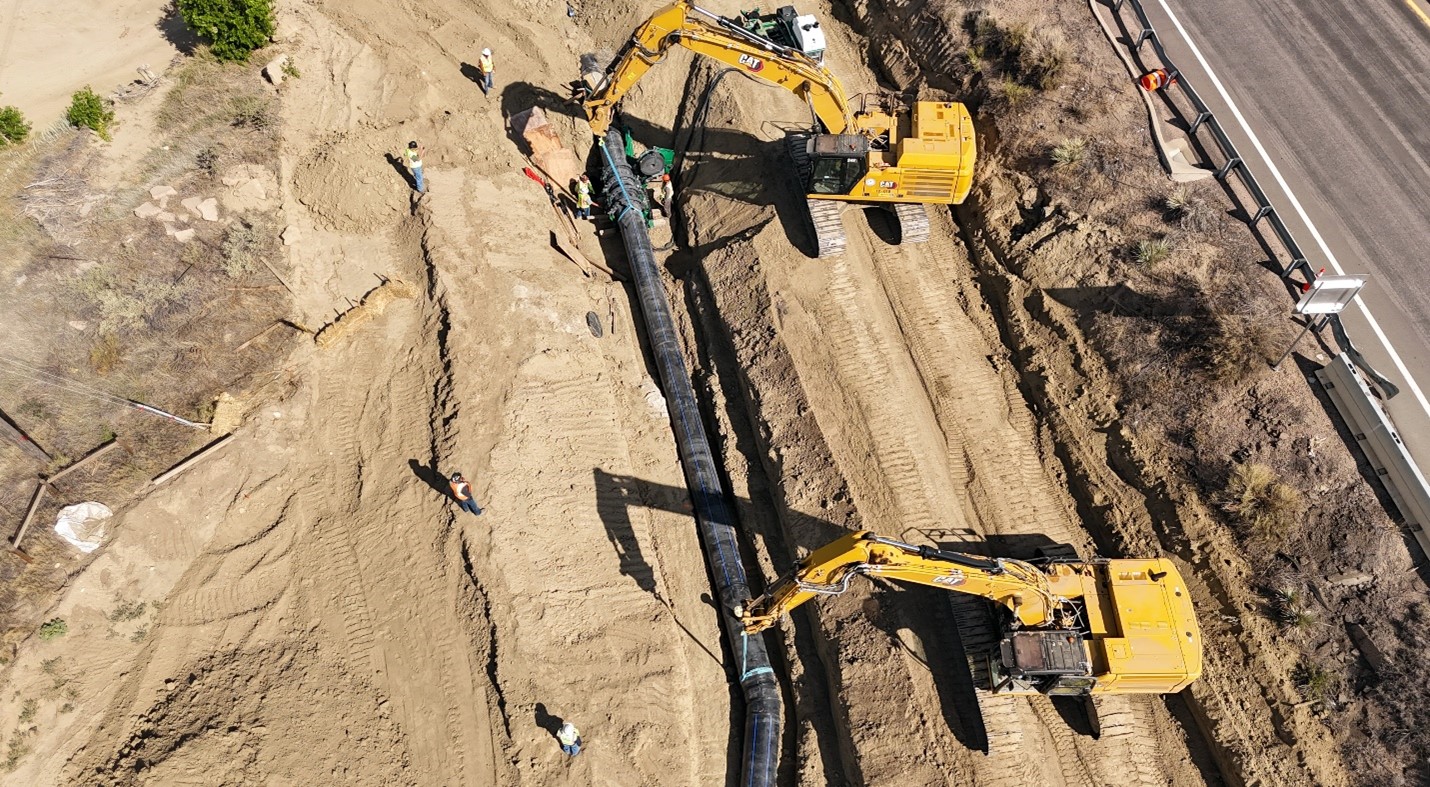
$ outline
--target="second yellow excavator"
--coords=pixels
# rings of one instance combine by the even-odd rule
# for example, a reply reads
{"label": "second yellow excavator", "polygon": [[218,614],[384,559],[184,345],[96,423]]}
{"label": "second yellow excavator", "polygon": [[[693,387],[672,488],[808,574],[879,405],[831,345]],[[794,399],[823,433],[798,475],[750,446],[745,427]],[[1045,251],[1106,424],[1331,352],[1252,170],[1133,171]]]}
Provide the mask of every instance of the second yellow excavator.
{"label": "second yellow excavator", "polygon": [[822,62],[799,48],[783,45],[747,29],[740,21],[720,16],[682,1],[669,4],[655,13],[638,28],[605,72],[582,75],[589,91],[583,103],[592,131],[602,140],[611,123],[616,104],[674,45],[722,61],[761,81],[787,89],[807,102],[820,126],[812,131],[789,133],[787,140],[798,179],[805,193],[820,257],[838,254],[847,246],[840,206],[845,203],[884,206],[895,213],[904,243],[927,241],[930,231],[924,204],[958,204],[965,199],[971,187],[975,157],[975,136],[969,112],[961,103],[921,101],[910,111],[881,107],[854,109],[836,77]]}
{"label": "second yellow excavator", "polygon": [[1082,696],[1110,694],[1179,692],[1201,676],[1202,641],[1187,587],[1175,566],[1167,559],[1080,559],[1065,545],[1030,561],[984,557],[914,545],[860,531],[843,536],[813,552],[762,595],[737,611],[748,633],[757,633],[773,625],[779,617],[816,596],[843,593],[856,575],[902,580],[990,600],[1002,621],[994,632],[959,629],[977,686],[994,693]]}

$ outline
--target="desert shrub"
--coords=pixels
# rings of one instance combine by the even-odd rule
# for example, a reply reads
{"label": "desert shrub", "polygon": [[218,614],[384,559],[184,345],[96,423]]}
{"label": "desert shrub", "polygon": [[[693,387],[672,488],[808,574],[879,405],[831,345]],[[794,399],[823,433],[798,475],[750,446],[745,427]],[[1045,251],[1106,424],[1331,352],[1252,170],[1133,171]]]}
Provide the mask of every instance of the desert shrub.
{"label": "desert shrub", "polygon": [[1274,471],[1266,465],[1255,463],[1242,463],[1234,466],[1226,484],[1223,506],[1252,537],[1279,546],[1294,531],[1296,522],[1303,509],[1303,501],[1300,492],[1279,480]]}
{"label": "desert shrub", "polygon": [[18,723],[23,724],[28,723],[34,719],[37,713],[38,707],[38,701],[33,698],[26,698],[23,703],[18,718]]}
{"label": "desert shrub", "polygon": [[1213,212],[1205,199],[1193,193],[1184,186],[1177,186],[1162,201],[1163,215],[1166,220],[1177,224],[1180,228],[1189,232],[1204,233],[1211,229]]}
{"label": "desert shrub", "polygon": [[1133,256],[1138,263],[1149,266],[1154,265],[1166,260],[1170,255],[1172,248],[1168,240],[1157,238],[1159,239],[1145,239],[1139,242],[1134,250]]}
{"label": "desert shrub", "polygon": [[132,602],[122,602],[113,610],[109,614],[108,619],[112,622],[126,622],[135,620],[143,616],[147,608],[147,603],[143,601],[136,601]]}
{"label": "desert shrub", "polygon": [[66,114],[67,121],[72,125],[79,128],[89,128],[106,141],[110,139],[109,126],[113,122],[115,115],[108,101],[96,94],[88,85],[72,94],[72,100]]}
{"label": "desert shrub", "polygon": [[95,372],[102,376],[107,376],[118,364],[122,357],[122,349],[116,336],[112,333],[103,333],[91,347],[89,356],[91,366]]}
{"label": "desert shrub", "polygon": [[1031,88],[1009,79],[1001,79],[994,84],[994,96],[1009,106],[1016,106],[1032,96],[1034,92]]}
{"label": "desert shrub", "polygon": [[281,70],[286,77],[295,79],[300,78],[301,73],[291,57],[284,61]]}
{"label": "desert shrub", "polygon": [[1332,700],[1340,687],[1340,681],[1337,675],[1320,663],[1308,661],[1303,661],[1293,670],[1292,679],[1306,700],[1323,702]]}
{"label": "desert shrub", "polygon": [[1243,382],[1267,367],[1266,351],[1271,339],[1269,327],[1262,322],[1233,315],[1220,315],[1214,319],[1213,327],[1207,334],[1201,350],[1203,355],[1203,370],[1207,378],[1216,383],[1231,384]]}
{"label": "desert shrub", "polygon": [[257,227],[246,221],[235,222],[228,228],[222,240],[220,266],[229,277],[237,279],[253,274],[260,269],[267,244],[263,234]]}
{"label": "desert shrub", "polygon": [[1271,591],[1271,618],[1284,628],[1300,631],[1310,630],[1317,622],[1319,618],[1310,607],[1305,597],[1305,593],[1296,587],[1286,586]]}
{"label": "desert shrub", "polygon": [[211,145],[204,148],[195,155],[195,163],[198,169],[207,175],[212,176],[217,173],[217,167],[219,159],[219,152],[216,147]]}
{"label": "desert shrub", "polygon": [[985,12],[976,12],[970,15],[966,23],[973,41],[965,57],[974,68],[979,68],[985,59],[996,63],[1001,71],[1014,81],[1031,90],[1043,91],[1056,87],[1061,80],[1067,57],[1065,42],[1056,28],[1022,22],[1006,24]]}
{"label": "desert shrub", "polygon": [[38,632],[39,636],[42,640],[52,640],[65,635],[68,631],[67,622],[62,618],[54,618],[40,625]]}
{"label": "desert shrub", "polygon": [[32,126],[26,121],[22,112],[14,106],[0,107],[0,147],[10,144],[19,144],[27,138]]}
{"label": "desert shrub", "polygon": [[1087,152],[1087,141],[1079,136],[1065,140],[1054,147],[1051,153],[1051,157],[1055,165],[1064,166],[1070,166],[1080,163],[1085,159]]}
{"label": "desert shrub", "polygon": [[237,96],[232,101],[233,114],[231,122],[233,126],[258,130],[266,130],[273,126],[274,122],[273,102],[266,96],[259,94],[246,94]]}
{"label": "desert shrub", "polygon": [[274,16],[270,0],[176,0],[176,5],[186,25],[194,32],[208,41],[213,54],[223,60],[246,62],[252,51],[265,45],[271,40],[274,30]]}
{"label": "desert shrub", "polygon": [[100,314],[100,332],[116,334],[145,326],[162,309],[178,301],[183,291],[182,286],[169,278],[142,274],[123,281],[112,269],[101,267],[92,269],[81,279],[78,289],[98,306]]}

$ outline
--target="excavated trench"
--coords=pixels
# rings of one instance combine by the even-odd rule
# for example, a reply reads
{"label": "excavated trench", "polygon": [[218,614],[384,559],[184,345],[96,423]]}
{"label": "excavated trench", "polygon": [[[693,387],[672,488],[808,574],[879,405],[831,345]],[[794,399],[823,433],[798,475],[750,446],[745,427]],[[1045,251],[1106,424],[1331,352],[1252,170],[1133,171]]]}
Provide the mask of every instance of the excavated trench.
{"label": "excavated trench", "polygon": [[[685,302],[676,308],[704,414],[734,494],[748,500],[739,515],[766,578],[782,572],[801,554],[854,527],[966,550],[1004,554],[1050,541],[1074,543],[1084,553],[1119,550],[1127,541],[1086,515],[1095,506],[1069,470],[1069,449],[1054,439],[1042,411],[1050,401],[1027,386],[1032,370],[1005,321],[1007,303],[992,274],[958,241],[969,234],[946,212],[933,211],[935,241],[926,246],[893,247],[880,218],[845,214],[852,244],[848,259],[812,262],[790,248],[810,245],[780,195],[751,213],[723,205],[731,169],[758,161],[774,171],[773,145],[747,137],[745,149],[730,150],[728,128],[714,133],[703,127],[685,129],[696,165],[683,171],[685,247],[665,263],[684,283]],[[789,711],[781,780],[801,783],[1004,784],[1195,784],[1236,783],[1234,767],[1195,733],[1196,708],[1146,697],[1100,700],[1101,737],[1095,739],[1075,715],[1044,700],[979,696],[973,691],[947,594],[874,583],[812,604],[769,639],[790,670],[781,676]],[[716,70],[695,68],[687,85],[683,119],[707,117]],[[772,115],[720,90],[714,97],[727,121]],[[712,135],[726,145],[717,152],[699,148]]]}

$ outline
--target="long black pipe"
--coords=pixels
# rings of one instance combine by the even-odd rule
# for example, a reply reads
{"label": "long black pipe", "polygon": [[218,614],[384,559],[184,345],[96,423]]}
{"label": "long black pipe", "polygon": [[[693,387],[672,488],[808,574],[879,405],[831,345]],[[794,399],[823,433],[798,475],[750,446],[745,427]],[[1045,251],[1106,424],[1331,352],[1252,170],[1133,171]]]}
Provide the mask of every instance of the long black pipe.
{"label": "long black pipe", "polygon": [[634,277],[642,313],[670,410],[672,423],[706,553],[720,602],[720,615],[737,667],[746,707],[741,783],[745,787],[775,787],[783,704],[762,636],[749,637],[732,611],[752,598],[738,547],[733,516],[727,503],[679,344],[645,224],[643,186],[626,161],[621,133],[612,129],[600,150],[606,167],[603,182],[603,203],[620,229]]}

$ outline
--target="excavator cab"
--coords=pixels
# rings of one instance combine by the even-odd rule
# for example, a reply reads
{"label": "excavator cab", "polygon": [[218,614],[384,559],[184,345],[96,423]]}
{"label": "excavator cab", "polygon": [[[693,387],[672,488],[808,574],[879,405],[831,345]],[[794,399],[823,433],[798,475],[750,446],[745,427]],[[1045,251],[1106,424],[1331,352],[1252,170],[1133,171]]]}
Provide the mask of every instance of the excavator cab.
{"label": "excavator cab", "polygon": [[865,177],[868,170],[869,141],[865,136],[854,134],[819,134],[811,139],[811,180],[806,186],[808,194],[846,195]]}

